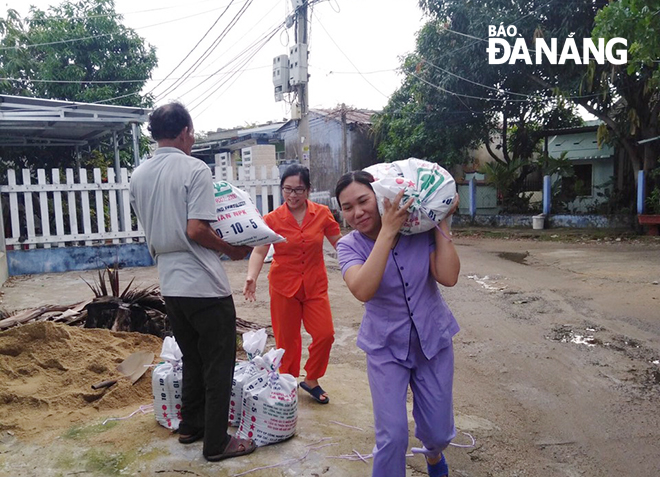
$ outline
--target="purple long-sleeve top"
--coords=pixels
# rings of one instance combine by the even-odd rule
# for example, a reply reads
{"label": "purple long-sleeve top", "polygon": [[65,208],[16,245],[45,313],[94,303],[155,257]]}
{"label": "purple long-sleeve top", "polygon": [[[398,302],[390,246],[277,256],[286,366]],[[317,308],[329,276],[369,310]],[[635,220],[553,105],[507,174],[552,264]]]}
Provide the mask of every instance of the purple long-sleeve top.
{"label": "purple long-sleeve top", "polygon": [[[390,252],[381,283],[374,296],[365,303],[365,311],[358,335],[357,344],[361,349],[370,354],[390,353],[395,358],[404,360],[408,354],[412,323],[414,323],[425,356],[429,359],[451,344],[452,337],[459,331],[458,323],[444,300],[430,271],[430,254],[435,248],[434,236],[432,232],[400,236],[397,244]],[[352,266],[362,264],[366,261],[374,246],[374,241],[357,231],[353,231],[338,241],[337,250],[342,275]]]}

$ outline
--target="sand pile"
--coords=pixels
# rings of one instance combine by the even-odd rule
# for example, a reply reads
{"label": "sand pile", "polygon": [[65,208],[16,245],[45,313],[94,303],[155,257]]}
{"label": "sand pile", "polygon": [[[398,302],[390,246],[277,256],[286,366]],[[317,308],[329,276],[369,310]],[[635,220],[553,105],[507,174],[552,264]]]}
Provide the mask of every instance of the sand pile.
{"label": "sand pile", "polygon": [[163,340],[152,335],[124,332],[113,332],[102,329],[87,329],[46,322],[41,322],[13,328],[0,333],[0,430],[10,430],[23,435],[47,428],[65,428],[108,415],[124,415],[121,410],[128,409],[133,410],[139,406],[153,403],[151,388],[151,372],[147,371],[143,377],[133,385],[126,379],[121,380],[109,389],[96,391],[91,389],[91,385],[97,382],[120,377],[115,367],[132,352],[141,350],[152,351],[159,356]]}

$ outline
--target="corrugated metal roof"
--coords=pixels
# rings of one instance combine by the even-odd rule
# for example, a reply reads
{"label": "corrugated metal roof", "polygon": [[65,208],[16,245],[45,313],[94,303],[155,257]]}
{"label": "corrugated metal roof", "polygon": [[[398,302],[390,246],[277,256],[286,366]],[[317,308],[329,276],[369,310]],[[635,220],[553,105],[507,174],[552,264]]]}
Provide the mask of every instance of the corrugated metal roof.
{"label": "corrugated metal roof", "polygon": [[556,135],[548,139],[548,152],[551,157],[559,157],[565,151],[567,159],[585,159],[608,158],[614,155],[614,147],[604,144],[599,148],[597,142],[596,131],[579,132],[581,133]]}
{"label": "corrugated metal roof", "polygon": [[[346,121],[350,124],[365,124],[372,125],[371,118],[377,112],[372,110],[364,110],[350,109],[346,108]],[[329,119],[334,119],[341,122],[342,111],[340,107],[336,109],[312,109],[311,112],[328,118]]]}
{"label": "corrugated metal roof", "polygon": [[57,146],[86,145],[112,132],[129,128],[131,123],[142,123],[148,121],[149,109],[88,103],[84,103],[6,95],[0,95],[0,146]]}
{"label": "corrugated metal roof", "polygon": [[260,134],[262,133],[267,134],[277,132],[287,121],[283,121],[281,122],[274,122],[253,127],[248,128],[224,130],[224,131],[209,132],[207,136],[207,141],[228,139],[251,135],[252,134]]}

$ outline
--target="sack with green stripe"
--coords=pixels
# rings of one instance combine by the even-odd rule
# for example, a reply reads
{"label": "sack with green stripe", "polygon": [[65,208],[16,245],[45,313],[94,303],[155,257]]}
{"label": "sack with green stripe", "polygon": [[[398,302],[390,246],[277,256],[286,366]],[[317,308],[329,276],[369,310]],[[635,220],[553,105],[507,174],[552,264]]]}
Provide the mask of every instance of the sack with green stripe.
{"label": "sack with green stripe", "polygon": [[432,229],[445,218],[455,199],[456,187],[454,179],[449,172],[437,164],[415,158],[410,158],[389,163],[381,163],[370,166],[363,170],[374,176],[375,180],[372,185],[378,199],[379,212],[383,214],[383,199],[388,198],[391,202],[403,187],[405,191],[400,204],[405,204],[412,196],[414,200],[409,209],[410,215],[399,232],[406,235],[424,232]]}
{"label": "sack with green stripe", "polygon": [[215,201],[217,221],[210,225],[222,239],[233,246],[260,246],[285,241],[285,238],[275,232],[266,225],[248,193],[225,181],[214,182]]}

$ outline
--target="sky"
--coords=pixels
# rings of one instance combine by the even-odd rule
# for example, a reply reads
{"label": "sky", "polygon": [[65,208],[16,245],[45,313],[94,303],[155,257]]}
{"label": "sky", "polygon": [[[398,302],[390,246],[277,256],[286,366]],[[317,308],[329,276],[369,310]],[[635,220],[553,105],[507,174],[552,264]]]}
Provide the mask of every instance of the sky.
{"label": "sky", "polygon": [[[293,12],[292,0],[178,0],[115,0],[116,11],[123,15],[123,24],[135,30],[149,44],[155,46],[159,62],[143,92],[153,91],[156,96],[156,107],[175,99],[182,102],[191,112],[197,132],[231,128],[287,119],[292,116],[289,102],[275,102],[271,77],[273,57],[288,53],[289,47],[294,44],[295,27],[284,27],[265,43],[260,41]],[[397,70],[401,63],[400,57],[414,51],[416,33],[425,22],[416,0],[326,0],[315,3],[308,13],[310,24],[309,51],[309,103],[311,108],[333,108],[343,103],[350,107],[377,110],[383,108],[391,95],[401,84],[403,77]],[[0,0],[3,18],[9,7],[26,17],[31,4],[42,10],[58,4],[58,0]],[[230,22],[248,2],[249,6],[228,33],[222,35]],[[220,42],[213,48],[214,41],[221,37]],[[194,71],[196,61],[203,57]],[[187,76],[185,82],[176,80]]]}

